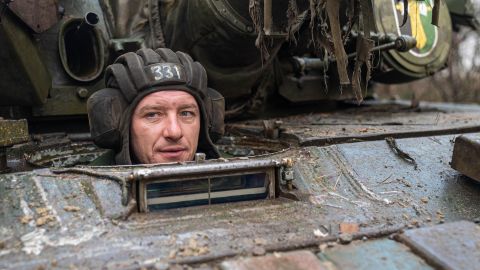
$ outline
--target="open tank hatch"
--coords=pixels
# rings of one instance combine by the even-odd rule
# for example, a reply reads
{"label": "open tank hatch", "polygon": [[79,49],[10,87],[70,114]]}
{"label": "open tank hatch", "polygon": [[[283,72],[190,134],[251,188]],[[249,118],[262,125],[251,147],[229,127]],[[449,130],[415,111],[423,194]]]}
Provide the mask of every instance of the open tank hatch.
{"label": "open tank hatch", "polygon": [[279,161],[271,159],[241,159],[237,160],[219,160],[166,165],[147,168],[135,169],[129,177],[129,181],[135,181],[135,185],[138,189],[137,195],[140,212],[144,212],[197,205],[205,205],[259,199],[273,199],[278,195],[279,185],[293,179],[291,168],[293,162],[289,159],[283,159]]}

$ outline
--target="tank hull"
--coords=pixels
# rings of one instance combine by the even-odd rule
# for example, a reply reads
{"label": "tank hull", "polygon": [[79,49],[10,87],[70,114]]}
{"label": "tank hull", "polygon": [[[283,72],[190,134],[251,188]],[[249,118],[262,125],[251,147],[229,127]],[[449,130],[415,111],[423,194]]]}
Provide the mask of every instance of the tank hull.
{"label": "tank hull", "polygon": [[[0,182],[3,208],[0,219],[2,244],[0,268],[70,267],[107,268],[165,267],[179,264],[194,267],[220,267],[224,269],[244,269],[242,265],[284,264],[298,266],[304,259],[320,265],[336,264],[340,269],[365,269],[365,255],[370,266],[385,263],[415,268],[474,267],[478,259],[478,226],[480,191],[478,183],[450,168],[455,138],[459,132],[473,132],[470,136],[480,136],[479,106],[451,106],[447,104],[427,104],[421,107],[421,112],[411,110],[407,105],[398,104],[379,104],[333,113],[327,117],[324,113],[292,116],[276,119],[282,121],[278,138],[270,140],[283,142],[288,148],[279,152],[243,160],[273,159],[292,158],[294,171],[293,190],[284,190],[278,198],[173,209],[146,213],[130,213],[130,209],[122,204],[122,187],[104,175],[126,177],[141,168],[155,171],[155,167],[82,167],[98,175],[73,172],[57,173],[55,168],[1,175]],[[229,131],[232,136],[249,133],[254,139],[255,122],[230,124]],[[390,115],[384,119],[374,114]]]}

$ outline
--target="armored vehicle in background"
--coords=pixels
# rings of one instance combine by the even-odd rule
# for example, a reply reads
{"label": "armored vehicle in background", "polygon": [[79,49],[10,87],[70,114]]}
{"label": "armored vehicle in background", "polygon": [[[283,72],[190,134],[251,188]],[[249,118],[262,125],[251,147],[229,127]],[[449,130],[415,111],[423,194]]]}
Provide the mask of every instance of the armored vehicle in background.
{"label": "armored vehicle in background", "polygon": [[[425,103],[414,106],[407,102],[365,101],[371,82],[400,83],[426,77],[446,66],[452,32],[461,25],[477,26],[468,1],[346,0],[237,1],[233,0],[52,1],[0,0],[0,106],[0,171],[0,269],[91,268],[114,269],[181,269],[186,268],[219,269],[476,269],[480,263],[480,192],[478,164],[480,156],[480,106]],[[217,160],[205,160],[200,152],[192,162],[125,166],[90,166],[90,162],[106,151],[92,144],[88,131],[85,103],[90,95],[104,86],[103,71],[118,55],[144,47],[165,47],[188,52],[206,67],[210,85],[226,97],[227,120],[225,136],[216,143],[223,157]],[[340,106],[328,111],[326,100],[353,100],[363,106]]]}
{"label": "armored vehicle in background", "polygon": [[[428,0],[422,1],[382,0],[359,2],[345,0],[326,5],[328,1],[238,1],[233,0],[183,1],[137,1],[127,3],[111,0],[73,2],[46,0],[36,2],[3,0],[0,30],[1,60],[0,99],[1,115],[6,118],[22,118],[36,119],[86,115],[85,102],[90,95],[104,86],[103,75],[106,66],[114,61],[118,55],[144,47],[166,47],[187,52],[206,67],[209,78],[209,86],[219,90],[226,98],[229,117],[264,111],[275,100],[282,100],[294,104],[332,99],[343,100],[353,98],[362,101],[369,80],[387,83],[401,83],[431,75],[445,66],[450,46],[452,22],[449,10],[454,11],[454,25],[473,21],[467,1],[438,1]],[[437,27],[432,25],[432,15]]]}

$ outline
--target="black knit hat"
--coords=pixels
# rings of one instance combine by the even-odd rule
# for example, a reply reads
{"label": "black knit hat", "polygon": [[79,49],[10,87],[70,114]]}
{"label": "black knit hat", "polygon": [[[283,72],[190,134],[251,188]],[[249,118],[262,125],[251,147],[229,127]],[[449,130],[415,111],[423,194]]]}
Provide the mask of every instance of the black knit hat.
{"label": "black knit hat", "polygon": [[141,49],[135,53],[131,52],[122,55],[116,59],[115,63],[107,67],[105,75],[106,88],[96,92],[88,99],[87,106],[91,134],[94,141],[99,147],[113,149],[117,152],[116,159],[117,164],[132,164],[130,152],[130,126],[132,114],[138,103],[146,96],[154,92],[174,89],[187,92],[196,99],[201,113],[201,124],[197,152],[205,153],[208,158],[219,158],[218,152],[213,144],[212,139],[216,140],[222,136],[224,131],[224,97],[216,91],[207,87],[207,75],[205,70],[199,62],[194,62],[190,56],[182,52],[174,52],[170,49],[162,48],[155,51],[151,49]]}

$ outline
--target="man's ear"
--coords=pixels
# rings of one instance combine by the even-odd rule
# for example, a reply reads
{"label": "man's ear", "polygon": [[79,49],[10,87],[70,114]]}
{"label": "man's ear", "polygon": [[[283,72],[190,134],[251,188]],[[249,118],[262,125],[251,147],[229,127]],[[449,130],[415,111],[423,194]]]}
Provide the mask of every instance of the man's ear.
{"label": "man's ear", "polygon": [[87,109],[91,135],[94,142],[98,147],[117,150],[121,147],[122,141],[122,137],[120,129],[120,123],[122,115],[128,105],[122,94],[118,89],[106,88],[96,92],[87,100]]}
{"label": "man's ear", "polygon": [[225,100],[223,96],[218,92],[211,88],[207,88],[207,95],[204,102],[207,115],[207,119],[208,131],[211,139],[214,143],[224,135],[225,129],[224,119],[225,115]]}

